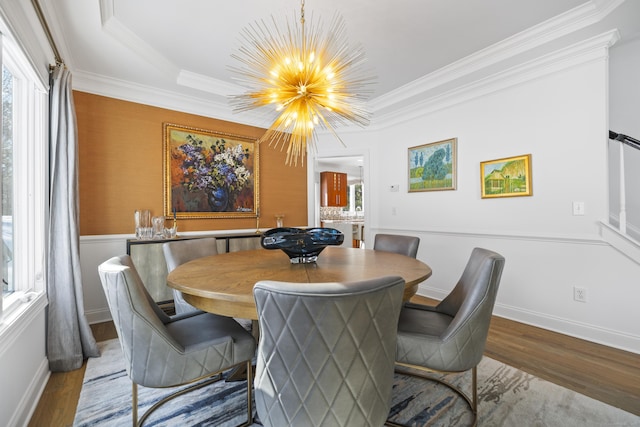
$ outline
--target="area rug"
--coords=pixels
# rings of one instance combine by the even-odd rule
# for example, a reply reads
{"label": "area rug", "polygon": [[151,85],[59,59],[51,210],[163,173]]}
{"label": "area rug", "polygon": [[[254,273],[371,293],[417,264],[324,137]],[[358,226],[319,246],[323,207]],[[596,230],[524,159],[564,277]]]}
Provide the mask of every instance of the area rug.
{"label": "area rug", "polygon": [[[478,368],[479,426],[510,426],[563,427],[640,426],[640,417],[535,377],[517,369],[485,357]],[[73,426],[123,426],[131,424],[131,383],[125,372],[124,363],[118,339],[99,343],[102,357],[89,359]],[[226,382],[222,381],[179,397],[154,412],[144,426],[205,426],[226,427],[241,424],[246,416],[245,397],[246,383],[242,381]],[[394,421],[413,426],[467,426],[471,416],[465,402],[444,386],[403,375],[396,375],[390,417]],[[139,414],[143,414],[153,403],[176,389],[154,389],[139,387]],[[466,390],[470,383],[470,374],[448,375],[449,380]],[[256,416],[253,426],[260,426]]]}

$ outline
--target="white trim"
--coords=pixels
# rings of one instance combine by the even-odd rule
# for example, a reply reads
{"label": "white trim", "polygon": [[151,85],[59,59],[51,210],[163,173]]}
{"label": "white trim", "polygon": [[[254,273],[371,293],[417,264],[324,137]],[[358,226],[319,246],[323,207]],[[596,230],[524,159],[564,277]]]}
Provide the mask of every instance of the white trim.
{"label": "white trim", "polygon": [[[28,57],[14,41],[7,39],[2,46],[2,63],[13,76],[13,115],[12,119],[13,131],[13,236],[13,290],[19,293],[40,293],[45,291],[46,261],[45,263],[46,242],[48,159],[47,130],[48,116],[48,96],[46,87],[42,84]],[[3,304],[2,309],[8,312],[21,310],[23,302],[10,296],[5,299],[5,303],[13,301],[14,308],[7,304]],[[6,328],[13,316],[9,312],[9,316],[2,316]]]}
{"label": "white trim", "polygon": [[0,31],[11,39],[24,54],[33,71],[31,72],[37,75],[37,81],[44,87],[48,88],[49,84],[48,65],[55,63],[54,54],[51,48],[37,16],[30,2],[24,1],[3,1],[0,7]]}
{"label": "white trim", "polygon": [[[180,232],[180,221],[178,221],[178,236],[224,236],[249,235],[256,232],[256,228],[244,229],[214,230],[191,231],[187,232]],[[123,241],[126,245],[126,240],[131,239],[135,239],[135,234],[112,234],[110,235],[86,235],[80,236],[80,241],[86,244],[98,244],[117,241]],[[259,231],[265,231],[269,228],[260,228]],[[153,242],[153,240],[149,240],[149,242]]]}
{"label": "white trim", "polygon": [[372,100],[371,105],[374,112],[395,104],[406,101],[415,96],[483,69],[557,39],[600,21],[625,0],[604,0],[596,2],[592,0],[508,38],[459,60],[405,85],[393,91]]}
{"label": "white trim", "polygon": [[425,234],[446,236],[468,238],[476,238],[510,240],[525,241],[533,241],[555,243],[563,243],[605,246],[609,245],[598,235],[566,235],[557,233],[553,234],[529,233],[499,233],[478,229],[459,230],[443,229],[416,229],[388,228],[380,228],[374,227],[371,231],[372,233],[389,232],[400,234],[410,234],[421,233]]}
{"label": "white trim", "polygon": [[522,309],[501,304],[496,303],[494,313],[495,315],[567,335],[608,346],[635,353],[640,353],[640,335],[629,334],[618,331],[600,327],[595,325],[579,322],[564,318]]}
{"label": "white trim", "polygon": [[[519,66],[498,72],[489,77],[473,79],[474,74],[479,76],[480,72],[525,52],[532,52],[536,48],[600,21],[625,0],[592,0],[580,6],[493,45],[414,81],[394,91],[371,100],[369,104],[373,112],[372,129],[390,126],[411,118],[526,81],[600,57],[606,53],[595,53],[596,57],[589,58],[584,50],[609,47],[618,40],[617,29],[556,51]],[[202,91],[204,96],[193,96],[118,80],[80,70],[74,70],[74,89],[120,99],[261,127],[268,123],[258,111],[246,112],[237,116],[233,114],[226,98],[230,92],[240,92],[233,83],[223,82],[185,70],[178,70],[174,64],[164,67],[166,59],[152,48],[150,54],[145,42],[141,41],[128,29],[121,31],[120,27],[126,27],[114,17],[113,0],[100,0],[104,30],[166,72],[169,68],[171,77],[176,79],[176,84]],[[461,81],[447,92],[428,96],[427,92],[456,80]],[[383,113],[389,106],[401,103],[390,114]],[[213,94],[215,99],[211,99],[206,94]],[[421,101],[413,102],[418,97]]]}
{"label": "white trim", "polygon": [[608,49],[621,38],[617,30],[610,31],[534,59],[451,90],[436,96],[431,97],[411,105],[400,107],[389,113],[376,116],[372,122],[372,127],[379,129],[395,125],[458,104],[493,93],[506,88],[517,85],[579,65],[596,60],[605,60],[608,56]]}
{"label": "white trim", "polygon": [[39,293],[37,297],[25,303],[20,307],[7,314],[0,323],[0,359],[8,349],[10,349],[15,342],[45,308],[48,304],[47,296],[43,293]]}
{"label": "white trim", "polygon": [[49,363],[47,358],[45,357],[41,362],[26,391],[23,395],[19,403],[16,407],[12,417],[7,424],[10,426],[27,426],[29,421],[34,413],[50,377]]}
{"label": "white trim", "polygon": [[601,221],[599,224],[602,239],[618,251],[636,263],[640,265],[640,243],[628,235],[622,233],[611,225]]}
{"label": "white trim", "polygon": [[212,78],[205,75],[200,74],[185,70],[180,70],[178,74],[177,81],[178,84],[183,86],[226,97],[232,95],[242,93],[246,90],[243,87],[238,85],[217,79]]}
{"label": "white trim", "polygon": [[179,68],[172,62],[146,42],[135,34],[130,28],[122,23],[115,15],[115,6],[113,0],[100,0],[100,11],[102,27],[105,32],[126,47],[130,49],[156,68],[161,73],[172,78],[176,78],[178,74]]}
{"label": "white trim", "polygon": [[262,119],[256,114],[245,114],[235,115],[231,110],[226,99],[218,101],[201,97],[192,96],[139,84],[78,70],[73,73],[73,89],[76,90],[103,96],[182,112],[231,121],[236,123],[254,126]]}
{"label": "white trim", "polygon": [[[432,89],[479,71],[582,29],[602,20],[612,11],[622,4],[624,0],[591,0],[577,7],[529,28],[519,33],[415,80],[393,91],[372,100],[370,104],[374,112],[408,100]],[[163,73],[172,77],[177,76],[178,84],[217,95],[226,96],[234,92],[241,93],[235,85],[204,76],[200,76],[188,70],[179,70],[176,65],[141,39],[116,17],[114,0],[100,0],[100,12],[102,25],[105,32],[143,58]]]}
{"label": "white trim", "polygon": [[85,311],[85,316],[89,324],[94,324],[107,322],[112,320],[111,314],[108,308],[97,310],[91,310]]}
{"label": "white trim", "polygon": [[[626,333],[560,317],[515,307],[496,302],[493,315],[505,318],[518,322],[552,331],[608,346],[635,353],[640,353],[640,335]],[[447,295],[444,291],[421,284],[418,295],[442,301]]]}

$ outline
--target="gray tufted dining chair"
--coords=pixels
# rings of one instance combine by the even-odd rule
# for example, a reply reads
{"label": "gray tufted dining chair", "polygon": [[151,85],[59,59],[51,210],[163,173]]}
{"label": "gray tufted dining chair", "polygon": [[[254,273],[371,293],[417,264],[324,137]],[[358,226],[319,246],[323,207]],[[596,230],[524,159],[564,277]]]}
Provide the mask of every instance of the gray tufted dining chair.
{"label": "gray tufted dining chair", "polygon": [[[170,272],[180,265],[192,260],[203,257],[218,254],[216,239],[214,236],[207,238],[203,238],[184,240],[179,240],[163,243],[162,248],[168,272]],[[180,314],[199,310],[186,302],[181,292],[173,288],[174,301],[176,314]]]}
{"label": "gray tufted dining chair", "polygon": [[377,234],[374,239],[374,250],[397,253],[411,257],[416,258],[420,240],[418,237],[411,236],[384,234]]}
{"label": "gray tufted dining chair", "polygon": [[[440,380],[435,380],[450,388],[465,399],[472,411],[474,426],[477,419],[477,367],[483,356],[493,310],[505,261],[504,257],[497,253],[486,249],[474,248],[461,277],[452,291],[437,306],[428,306],[406,302],[401,311],[398,328],[396,364],[401,367],[415,368],[422,371],[457,372],[472,371],[472,394],[471,398],[453,384]],[[404,374],[433,379],[429,377],[398,370],[396,371]]]}
{"label": "gray tufted dining chair", "polygon": [[380,426],[384,424],[389,412],[394,374],[397,322],[402,302],[404,279],[390,276],[371,280],[347,283],[294,283],[262,281],[255,284],[254,293],[259,319],[260,331],[255,382],[255,400],[258,417],[264,426]]}
{"label": "gray tufted dining chair", "polygon": [[208,381],[198,382],[187,390],[193,390],[220,380],[218,374],[233,367],[245,365],[249,373],[247,383],[247,423],[241,425],[250,425],[252,421],[251,381],[252,359],[255,353],[256,344],[254,338],[233,319],[202,312],[195,312],[171,317],[166,315],[153,301],[143,284],[128,255],[108,259],[97,268],[125,359],[126,371],[132,382],[132,410],[133,426],[142,425],[148,416],[162,404],[184,393],[179,391],[168,396],[153,406],[138,420],[137,386],[160,388],[178,386],[211,377]]}

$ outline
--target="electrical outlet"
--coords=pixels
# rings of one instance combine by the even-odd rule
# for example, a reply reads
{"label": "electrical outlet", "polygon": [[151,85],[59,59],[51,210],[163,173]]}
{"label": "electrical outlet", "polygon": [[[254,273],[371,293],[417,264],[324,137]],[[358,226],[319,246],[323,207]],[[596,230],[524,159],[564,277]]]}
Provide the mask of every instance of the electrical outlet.
{"label": "electrical outlet", "polygon": [[586,288],[574,286],[574,300],[580,302],[587,302],[587,292]]}

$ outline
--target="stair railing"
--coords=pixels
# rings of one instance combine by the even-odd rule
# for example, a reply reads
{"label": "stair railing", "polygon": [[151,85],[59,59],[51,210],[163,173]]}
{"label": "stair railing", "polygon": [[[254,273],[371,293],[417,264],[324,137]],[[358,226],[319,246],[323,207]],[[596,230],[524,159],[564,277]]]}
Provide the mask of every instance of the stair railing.
{"label": "stair railing", "polygon": [[[627,223],[626,200],[626,192],[625,165],[624,150],[621,145],[619,152],[619,171],[618,182],[620,199],[619,203],[618,220],[619,224],[618,229],[621,234],[627,235]],[[640,141],[627,135],[617,133],[610,130],[609,133],[609,138],[612,140],[618,141],[622,144],[629,146],[638,150],[640,150]]]}

